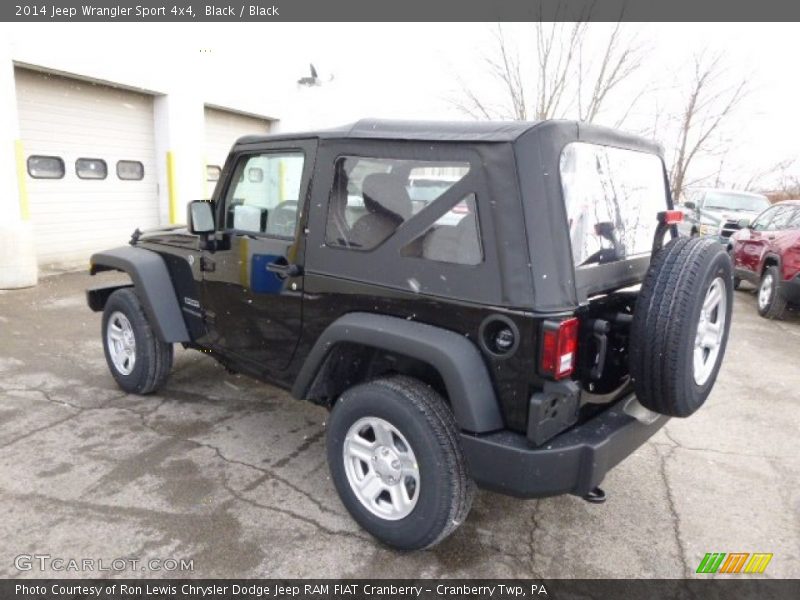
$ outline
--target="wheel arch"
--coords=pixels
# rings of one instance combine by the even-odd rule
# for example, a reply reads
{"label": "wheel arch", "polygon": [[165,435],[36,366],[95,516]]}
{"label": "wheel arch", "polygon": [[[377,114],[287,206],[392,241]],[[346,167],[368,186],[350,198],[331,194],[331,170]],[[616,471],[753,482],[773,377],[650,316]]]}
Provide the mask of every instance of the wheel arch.
{"label": "wheel arch", "polygon": [[[156,333],[161,341],[170,343],[179,342],[189,342],[190,338],[167,267],[162,257],[155,252],[141,248],[131,247],[120,247],[93,254],[90,260],[90,274],[112,270],[122,271],[128,274]],[[130,283],[87,290],[87,300],[90,308],[95,311],[102,311],[111,293],[117,289],[130,286]]]}
{"label": "wheel arch", "polygon": [[[502,429],[504,425],[489,373],[477,347],[466,338],[453,332],[425,324],[394,317],[357,312],[344,315],[329,325],[315,343],[300,371],[292,389],[293,397],[308,400],[336,367],[331,361],[343,356],[346,364],[367,363],[375,351],[386,352],[411,359],[416,364],[429,366],[440,379],[444,387],[457,423],[461,429],[476,433],[483,433]],[[354,377],[344,377],[332,390],[336,393],[363,380],[366,369]],[[436,388],[436,381],[425,381]]]}

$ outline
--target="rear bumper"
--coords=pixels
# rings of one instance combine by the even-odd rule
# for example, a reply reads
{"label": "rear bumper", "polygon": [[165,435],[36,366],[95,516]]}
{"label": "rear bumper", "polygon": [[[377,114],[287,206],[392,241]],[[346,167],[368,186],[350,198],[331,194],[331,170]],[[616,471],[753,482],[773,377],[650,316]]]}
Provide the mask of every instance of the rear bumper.
{"label": "rear bumper", "polygon": [[643,423],[623,412],[623,407],[630,397],[615,404],[586,423],[574,427],[539,447],[532,447],[525,436],[507,431],[482,435],[462,433],[461,442],[472,476],[480,487],[509,495],[528,498],[550,496],[568,493],[583,496],[599,485],[608,471],[632,453],[668,421],[668,417],[659,416],[649,423]]}

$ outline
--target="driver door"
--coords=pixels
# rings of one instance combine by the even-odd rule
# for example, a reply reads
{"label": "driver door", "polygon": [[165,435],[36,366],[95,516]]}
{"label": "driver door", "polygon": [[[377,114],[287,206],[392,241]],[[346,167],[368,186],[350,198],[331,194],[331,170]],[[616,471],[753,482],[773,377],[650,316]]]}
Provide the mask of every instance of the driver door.
{"label": "driver door", "polygon": [[203,273],[202,298],[207,320],[210,344],[217,350],[267,377],[284,369],[289,365],[301,334],[301,305],[303,289],[302,268],[305,238],[302,224],[316,145],[314,141],[294,141],[260,145],[254,150],[237,154],[226,164],[224,185],[219,186],[217,199],[218,250],[203,253],[201,268]]}

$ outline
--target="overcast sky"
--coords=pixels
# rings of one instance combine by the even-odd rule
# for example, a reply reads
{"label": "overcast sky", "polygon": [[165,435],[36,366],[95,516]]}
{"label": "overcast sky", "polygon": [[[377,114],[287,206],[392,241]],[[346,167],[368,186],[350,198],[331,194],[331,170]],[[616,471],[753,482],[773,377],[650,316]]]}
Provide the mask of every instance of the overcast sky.
{"label": "overcast sky", "polygon": [[[339,124],[366,116],[426,119],[468,118],[452,104],[460,89],[459,79],[468,81],[481,93],[491,94],[496,85],[486,73],[482,59],[492,48],[493,24],[254,24],[49,24],[16,24],[10,32],[11,44],[40,47],[39,56],[68,52],[113,68],[115,60],[144,73],[176,65],[196,64],[203,89],[210,94],[230,92],[238,81],[256,85],[237,87],[253,97],[245,100],[265,105],[264,112],[280,118],[287,111],[293,111],[292,125],[314,127]],[[685,80],[692,55],[699,52],[722,53],[732,83],[746,76],[750,93],[728,125],[731,136],[728,159],[733,174],[766,169],[771,163],[797,157],[800,128],[796,105],[799,83],[797,42],[800,32],[799,24],[625,24],[627,34],[636,34],[646,53],[645,63],[629,90],[612,99],[610,111],[628,104],[635,88],[650,84],[654,89],[640,101],[632,121],[651,119],[657,105],[676,101],[674,93]],[[307,63],[314,62],[323,80],[334,79],[316,90],[298,90],[295,81],[307,73]],[[506,25],[509,38],[516,41],[524,55],[531,38],[529,24]],[[606,24],[591,24],[593,29],[604,30]],[[800,175],[800,164],[795,164],[792,172]],[[634,129],[638,123],[625,124]]]}

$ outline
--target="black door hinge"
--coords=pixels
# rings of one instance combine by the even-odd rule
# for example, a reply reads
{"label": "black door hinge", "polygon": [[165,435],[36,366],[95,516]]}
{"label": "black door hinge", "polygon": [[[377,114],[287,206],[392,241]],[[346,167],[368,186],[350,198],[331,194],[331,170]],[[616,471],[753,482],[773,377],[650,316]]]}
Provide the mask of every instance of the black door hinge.
{"label": "black door hinge", "polygon": [[202,256],[200,260],[200,271],[205,272],[215,272],[215,261],[207,257]]}

